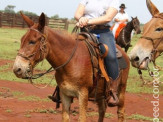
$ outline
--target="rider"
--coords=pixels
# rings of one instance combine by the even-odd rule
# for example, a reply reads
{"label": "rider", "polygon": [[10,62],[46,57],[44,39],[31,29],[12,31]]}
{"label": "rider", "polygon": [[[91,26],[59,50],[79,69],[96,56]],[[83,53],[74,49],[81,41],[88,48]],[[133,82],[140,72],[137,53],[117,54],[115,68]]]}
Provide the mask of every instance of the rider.
{"label": "rider", "polygon": [[[112,20],[118,12],[119,2],[119,0],[81,0],[81,1],[75,13],[75,19],[78,21],[77,26],[81,27],[81,28],[88,25],[96,25],[96,28],[90,32],[92,33],[100,35],[99,40],[100,43],[102,43],[106,44],[109,48],[109,52],[107,56],[104,61],[105,61],[105,64],[108,75],[111,77],[111,86],[110,90],[111,94],[111,98],[109,100],[109,104],[112,105],[117,105],[119,101],[117,95],[117,89],[118,85],[117,81],[119,74],[119,69],[118,62],[116,56],[116,52],[114,36],[113,35],[109,28],[110,28],[110,25],[109,25]],[[106,52],[105,51],[105,48],[102,46],[100,46],[102,53]]]}
{"label": "rider", "polygon": [[112,31],[115,38],[117,38],[118,35],[117,35],[121,29],[125,26],[129,19],[128,15],[124,10],[126,9],[125,4],[122,3],[119,8],[120,8],[120,9],[117,15],[115,16],[114,21],[115,23]]}

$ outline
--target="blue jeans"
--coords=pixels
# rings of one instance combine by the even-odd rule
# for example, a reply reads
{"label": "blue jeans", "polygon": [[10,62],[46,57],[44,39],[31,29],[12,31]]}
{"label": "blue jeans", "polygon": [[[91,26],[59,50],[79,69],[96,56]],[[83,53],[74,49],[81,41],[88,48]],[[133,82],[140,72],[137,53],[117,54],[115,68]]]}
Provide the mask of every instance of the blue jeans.
{"label": "blue jeans", "polygon": [[[119,70],[118,61],[116,56],[116,52],[115,41],[114,37],[112,33],[109,29],[104,29],[106,30],[94,30],[90,32],[98,35],[100,35],[99,39],[98,39],[100,43],[106,44],[108,46],[109,50],[107,57],[105,57],[104,61],[108,75],[114,80],[119,76]],[[105,49],[103,45],[101,45],[100,48],[101,48],[101,52],[104,53],[105,51]]]}

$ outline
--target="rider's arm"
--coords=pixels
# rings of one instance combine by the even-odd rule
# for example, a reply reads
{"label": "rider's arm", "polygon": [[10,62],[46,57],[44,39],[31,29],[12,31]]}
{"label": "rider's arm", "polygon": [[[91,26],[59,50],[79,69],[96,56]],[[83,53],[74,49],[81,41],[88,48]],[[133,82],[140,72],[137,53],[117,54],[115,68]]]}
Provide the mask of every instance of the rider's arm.
{"label": "rider's arm", "polygon": [[96,25],[105,24],[109,22],[114,18],[118,11],[116,8],[110,7],[106,12],[106,14],[102,16],[97,18],[89,19],[88,24],[91,25]]}

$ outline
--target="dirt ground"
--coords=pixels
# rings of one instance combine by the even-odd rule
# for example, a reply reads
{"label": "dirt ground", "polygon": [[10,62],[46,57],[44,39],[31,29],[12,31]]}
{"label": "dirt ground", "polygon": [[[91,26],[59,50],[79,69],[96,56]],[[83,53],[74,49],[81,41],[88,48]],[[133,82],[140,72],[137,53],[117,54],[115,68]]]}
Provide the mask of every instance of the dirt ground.
{"label": "dirt ground", "polygon": [[[43,101],[21,100],[17,97],[13,95],[13,91],[17,91],[25,93],[20,97],[29,96],[37,96],[40,98],[47,98],[47,96],[52,94],[54,90],[54,88],[52,87],[48,87],[44,89],[38,89],[32,86],[31,84],[27,83],[21,83],[9,81],[0,80],[0,122],[48,122],[61,122],[61,106],[60,108],[56,110],[55,107],[55,103],[51,101]],[[126,93],[125,105],[126,107],[126,118],[132,115],[133,114],[139,114],[146,117],[150,117],[153,118],[153,106],[151,102],[153,98],[152,94],[136,94]],[[89,102],[87,111],[89,115],[87,120],[89,121],[87,122],[97,122],[98,118],[96,105],[92,102]],[[79,100],[75,99],[71,107],[71,122],[77,122],[78,120],[78,101]],[[116,112],[117,108],[115,107],[113,108],[107,108],[107,113],[109,113],[114,116],[112,116],[104,119],[104,122],[114,122],[118,121],[117,118]],[[159,96],[160,105],[159,103],[159,110],[160,116],[162,119],[163,115],[163,96]],[[126,119],[127,122],[140,122],[144,120],[142,120]],[[5,65],[6,61],[0,61],[0,66]],[[51,113],[50,110],[54,110]],[[7,61],[8,62],[10,63],[10,61]]]}

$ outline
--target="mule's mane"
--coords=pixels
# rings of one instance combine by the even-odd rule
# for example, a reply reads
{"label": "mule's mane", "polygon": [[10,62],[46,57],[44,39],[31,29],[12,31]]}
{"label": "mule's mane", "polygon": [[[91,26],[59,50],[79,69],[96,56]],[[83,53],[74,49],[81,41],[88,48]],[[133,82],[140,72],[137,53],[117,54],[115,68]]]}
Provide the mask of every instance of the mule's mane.
{"label": "mule's mane", "polygon": [[75,39],[75,34],[71,34],[69,33],[65,30],[57,29],[53,29],[47,26],[44,28],[46,28],[45,31],[46,34],[47,32],[46,31],[50,30],[51,31],[59,38],[61,38],[61,40],[66,41],[70,40]]}

